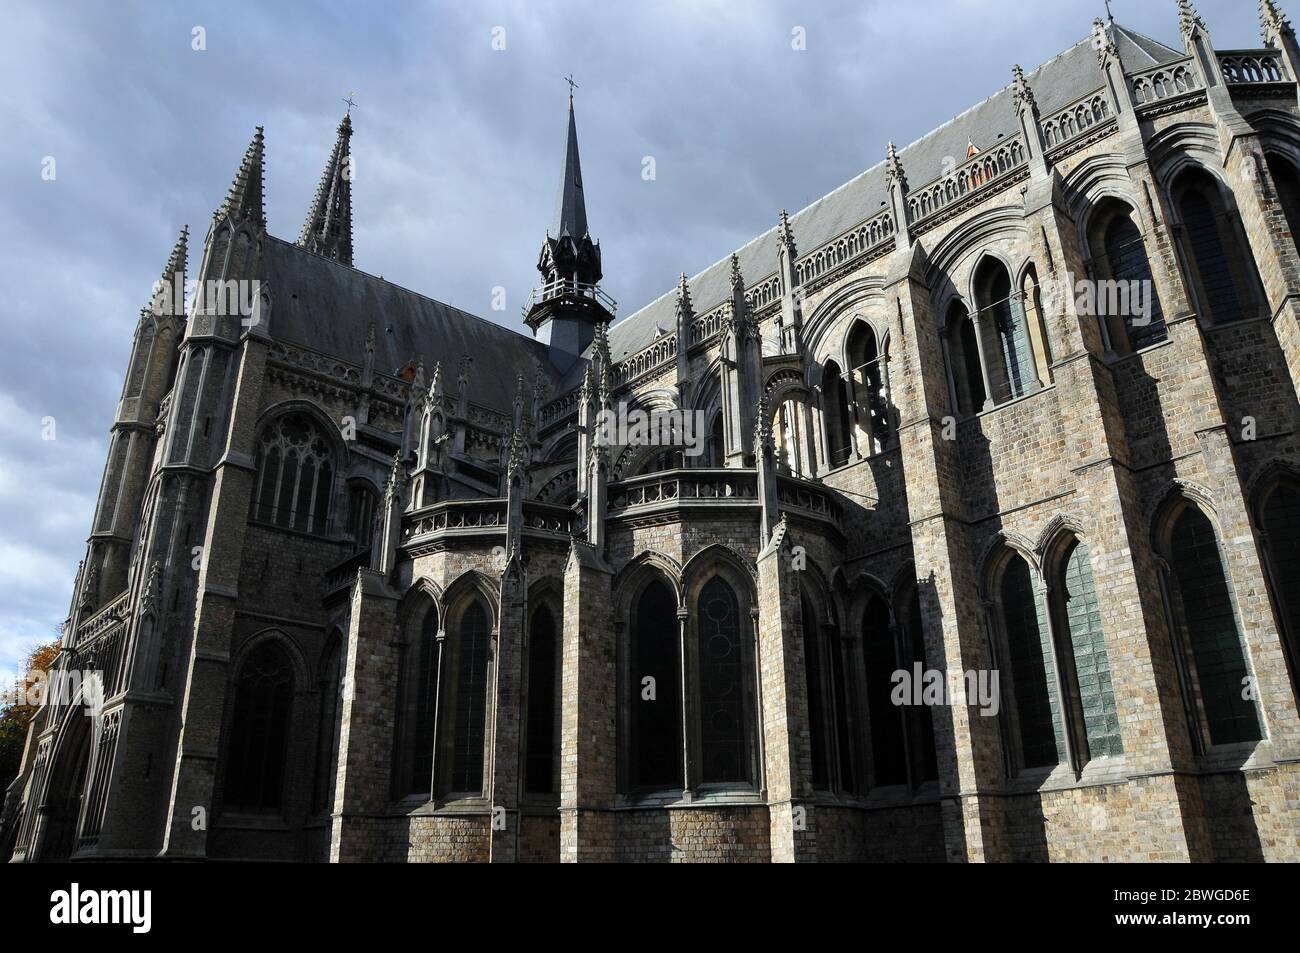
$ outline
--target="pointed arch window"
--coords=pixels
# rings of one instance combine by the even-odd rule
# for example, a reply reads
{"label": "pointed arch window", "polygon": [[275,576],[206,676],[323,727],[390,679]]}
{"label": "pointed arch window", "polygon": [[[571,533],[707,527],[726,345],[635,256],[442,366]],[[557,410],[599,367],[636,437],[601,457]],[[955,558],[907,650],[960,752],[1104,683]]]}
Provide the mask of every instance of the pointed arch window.
{"label": "pointed arch window", "polygon": [[698,600],[697,617],[700,706],[700,779],[702,783],[753,782],[749,737],[746,692],[747,678],[739,604],[734,589],[720,576],[715,576],[703,586]]}
{"label": "pointed arch window", "polygon": [[1263,289],[1246,236],[1240,229],[1239,217],[1229,205],[1223,188],[1205,171],[1195,170],[1185,173],[1176,184],[1174,195],[1183,228],[1183,241],[1190,254],[1186,256],[1192,285],[1200,306],[1214,324],[1224,324],[1250,317],[1263,309]]}
{"label": "pointed arch window", "polygon": [[854,402],[858,427],[864,444],[870,446],[872,453],[879,453],[889,444],[892,430],[888,389],[888,358],[887,347],[883,352],[879,347],[874,329],[864,321],[857,321],[848,337],[847,348],[854,390]]}
{"label": "pointed arch window", "polygon": [[333,472],[332,455],[322,433],[305,413],[290,413],[273,420],[263,428],[258,437],[256,464],[257,473],[252,496],[254,520],[319,535],[330,531],[330,507],[333,489]]}
{"label": "pointed arch window", "polygon": [[868,602],[863,618],[863,655],[865,666],[873,786],[886,786],[904,784],[908,782],[902,707],[892,703],[895,689],[894,674],[899,668],[896,646],[887,604],[875,595]]}
{"label": "pointed arch window", "polygon": [[715,468],[724,468],[726,463],[726,452],[723,415],[720,411],[714,415],[709,437],[708,456],[709,466]]}
{"label": "pointed arch window", "polygon": [[322,662],[318,684],[319,704],[317,739],[316,779],[313,795],[313,812],[327,811],[332,807],[341,727],[343,658],[341,634],[335,631],[330,637]]}
{"label": "pointed arch window", "polygon": [[1060,632],[1069,639],[1069,651],[1061,654],[1072,670],[1065,677],[1071,701],[1071,718],[1080,742],[1077,757],[1079,766],[1094,758],[1122,754],[1122,741],[1099,605],[1088,548],[1074,540],[1063,554],[1052,594],[1056,602]]}
{"label": "pointed arch window", "polygon": [[[1136,212],[1126,204],[1112,199],[1099,208],[1089,229],[1089,240],[1094,256],[1093,269],[1098,280],[1118,282],[1115,294],[1097,295],[1100,313],[1103,296],[1108,310],[1112,306],[1127,313],[1098,315],[1104,320],[1111,346],[1117,353],[1130,353],[1167,339],[1166,326],[1143,235],[1139,227]],[[1139,312],[1138,303],[1149,302],[1149,314]],[[1134,289],[1140,296],[1135,300]]]}
{"label": "pointed arch window", "polygon": [[488,659],[490,635],[488,613],[479,597],[469,597],[457,610],[448,613],[453,622],[444,648],[442,696],[439,701],[439,714],[435,796],[478,796],[482,794],[485,756]]}
{"label": "pointed arch window", "polygon": [[657,579],[650,582],[637,599],[633,619],[628,693],[631,737],[630,783],[633,789],[679,788],[683,786],[679,629],[676,598],[666,584]]}
{"label": "pointed arch window", "polygon": [[949,307],[945,328],[949,368],[956,404],[956,412],[964,416],[976,414],[984,408],[986,396],[975,325],[964,306],[959,302],[955,302]]}
{"label": "pointed arch window", "polygon": [[[911,706],[908,710],[908,742],[913,788],[924,782],[938,780],[938,769],[932,710],[927,706]],[[914,582],[909,581],[898,594],[898,603],[901,607],[901,656],[914,673],[919,664],[922,673],[931,669],[925,643],[918,589]]]}
{"label": "pointed arch window", "polygon": [[352,481],[348,487],[348,533],[352,537],[354,550],[360,551],[371,547],[378,495],[373,488],[363,481]]}
{"label": "pointed arch window", "polygon": [[404,793],[428,793],[431,787],[434,755],[434,737],[438,699],[438,678],[442,648],[439,608],[430,601],[420,623],[415,639],[409,650],[413,679],[409,687],[409,700],[407,708],[411,724],[409,743],[411,768]]}
{"label": "pointed arch window", "polygon": [[1300,234],[1300,175],[1291,161],[1270,152],[1265,159],[1290,232],[1290,238],[1295,245]]}
{"label": "pointed arch window", "polygon": [[1294,680],[1300,683],[1300,483],[1288,478],[1269,487],[1264,494],[1259,516],[1270,583],[1277,608],[1278,620],[1289,656]]}
{"label": "pointed arch window", "polygon": [[1170,600],[1176,630],[1181,633],[1194,701],[1210,745],[1259,741],[1263,735],[1255,702],[1245,696],[1249,669],[1228,581],[1213,525],[1199,507],[1185,500],[1173,509],[1166,532],[1164,549],[1169,570]]}
{"label": "pointed arch window", "polygon": [[533,613],[529,635],[528,658],[526,760],[525,791],[531,794],[558,794],[559,684],[561,672],[559,646],[555,617],[549,605],[542,605]]}
{"label": "pointed arch window", "polygon": [[773,412],[772,426],[777,465],[781,472],[808,479],[816,475],[816,457],[812,441],[807,431],[808,405],[801,396],[791,396],[779,404]]}
{"label": "pointed arch window", "polygon": [[829,764],[830,734],[827,729],[827,700],[824,681],[824,654],[818,620],[810,601],[804,596],[801,602],[802,634],[807,697],[808,725],[811,749],[812,769],[812,780],[815,788],[826,789],[830,787]]}
{"label": "pointed arch window", "polygon": [[826,363],[823,374],[822,395],[823,412],[825,424],[828,466],[837,467],[848,462],[851,456],[852,424],[848,403],[847,389],[839,365],[832,360]]}
{"label": "pointed arch window", "polygon": [[854,785],[852,724],[845,657],[847,650],[831,608],[821,611],[818,603],[806,592],[801,594],[801,642],[804,653],[807,719],[811,752],[812,784],[818,790],[840,792],[852,791]]}
{"label": "pointed arch window", "polygon": [[1055,766],[1063,760],[1061,704],[1057,688],[1056,666],[1047,619],[1028,564],[1016,554],[1008,554],[1001,575],[998,604],[1000,612],[1012,688],[1014,738],[1017,743],[1020,767],[1029,769]]}
{"label": "pointed arch window", "polygon": [[977,269],[975,283],[980,326],[984,336],[988,375],[995,402],[1000,403],[1023,396],[1040,386],[1034,361],[1022,294],[1014,294],[1010,275],[1005,265],[995,258],[986,258]]}
{"label": "pointed arch window", "polygon": [[234,707],[223,796],[225,807],[236,810],[277,812],[283,808],[292,698],[294,687],[292,663],[284,649],[271,638],[256,645],[241,664],[235,682]]}

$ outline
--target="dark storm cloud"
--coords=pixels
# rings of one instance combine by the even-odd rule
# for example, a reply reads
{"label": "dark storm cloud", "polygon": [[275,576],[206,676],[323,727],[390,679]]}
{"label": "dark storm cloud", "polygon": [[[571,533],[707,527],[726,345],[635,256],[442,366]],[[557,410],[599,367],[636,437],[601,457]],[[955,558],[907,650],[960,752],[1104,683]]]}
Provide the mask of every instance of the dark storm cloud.
{"label": "dark storm cloud", "polygon": [[[1034,66],[1087,35],[1102,0],[1037,3],[979,0],[817,2],[329,3],[22,3],[7,3],[0,39],[0,231],[5,237],[0,273],[6,296],[0,375],[0,669],[9,668],[64,617],[103,467],[107,437],[137,316],[182,224],[191,224],[191,278],[212,211],[225,192],[256,124],[266,126],[266,198],[271,232],[295,239],[330,148],[347,93],[355,89],[355,259],[358,267],[513,327],[533,280],[537,249],[552,216],[563,146],[566,73],[575,73],[579,132],[591,228],[602,243],[607,288],[628,314],[774,224],[782,206],[794,212],[882,159],[887,140],[907,143],[1008,84],[1012,63]],[[1204,0],[1197,5],[1221,47],[1257,46],[1253,3]],[[1126,26],[1178,44],[1174,0],[1114,0],[1115,14]],[[489,309],[495,286],[508,289],[506,311]],[[57,160],[57,179],[41,181],[45,156]],[[193,28],[205,29],[206,50],[191,49]],[[45,417],[55,418],[56,440],[41,439]],[[794,28],[805,30],[806,50],[791,48]],[[641,178],[646,156],[655,159],[655,180]],[[496,27],[504,28],[505,50],[491,46]]]}

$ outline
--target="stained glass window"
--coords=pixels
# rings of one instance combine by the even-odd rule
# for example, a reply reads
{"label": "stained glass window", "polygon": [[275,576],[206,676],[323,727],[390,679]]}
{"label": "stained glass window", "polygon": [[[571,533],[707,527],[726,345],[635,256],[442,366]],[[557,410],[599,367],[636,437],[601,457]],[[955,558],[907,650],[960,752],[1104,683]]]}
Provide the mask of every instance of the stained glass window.
{"label": "stained glass window", "polygon": [[556,683],[559,670],[555,620],[549,608],[543,605],[533,614],[528,655],[528,671],[526,792],[557,794],[555,772],[558,761],[556,747]]}
{"label": "stained glass window", "polygon": [[1245,697],[1247,670],[1245,654],[1213,528],[1208,518],[1196,506],[1186,506],[1178,516],[1171,534],[1171,562],[1181,600],[1182,620],[1188,632],[1203,707],[1212,745],[1260,740],[1261,732],[1254,702]]}
{"label": "stained glass window", "polygon": [[1088,550],[1076,542],[1065,560],[1061,595],[1064,617],[1071,644],[1081,710],[1090,756],[1094,758],[1121,754],[1123,749],[1101,619],[1101,610],[1097,599]]}
{"label": "stained glass window", "polygon": [[244,810],[279,810],[282,806],[293,681],[291,662],[281,647],[268,640],[255,647],[242,664],[236,681],[234,711],[223,801],[227,806]]}
{"label": "stained glass window", "polygon": [[1060,702],[1056,687],[1056,674],[1049,638],[1048,626],[1027,565],[1021,558],[1012,557],[1004,572],[1001,585],[1001,601],[1008,646],[1023,767],[1029,768],[1051,766],[1059,763],[1063,752]]}
{"label": "stained glass window", "polygon": [[679,687],[679,628],[676,599],[665,584],[656,580],[648,585],[638,600],[633,621],[633,645],[628,692],[633,752],[631,778],[634,788],[682,787],[681,697]]}
{"label": "stained glass window", "polygon": [[705,783],[749,781],[751,773],[746,741],[745,670],[738,602],[730,585],[716,575],[701,589],[698,606],[700,713],[700,780]]}

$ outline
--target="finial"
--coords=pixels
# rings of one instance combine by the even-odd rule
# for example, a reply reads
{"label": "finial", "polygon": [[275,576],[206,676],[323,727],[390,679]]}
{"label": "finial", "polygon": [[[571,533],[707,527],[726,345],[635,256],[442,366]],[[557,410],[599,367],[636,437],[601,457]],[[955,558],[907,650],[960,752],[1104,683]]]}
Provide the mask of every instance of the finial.
{"label": "finial", "polygon": [[1180,29],[1184,37],[1188,37],[1197,29],[1206,32],[1206,25],[1197,12],[1190,0],[1178,0]]}
{"label": "finial", "polygon": [[347,97],[342,100],[347,106],[347,110],[344,117],[350,116],[350,111],[356,104],[354,99],[355,91],[350,91]]}
{"label": "finial", "polygon": [[1020,65],[1016,64],[1013,68],[1013,94],[1015,105],[1018,111],[1023,108],[1036,109],[1037,105],[1033,92],[1027,81]]}
{"label": "finial", "polygon": [[255,134],[247,149],[225,199],[214,215],[214,222],[227,214],[265,226],[266,222],[263,204],[264,127],[258,125],[255,130]]}
{"label": "finial", "polygon": [[744,290],[744,282],[740,267],[739,259],[737,254],[733,253],[730,259],[730,282],[733,294],[738,293],[743,296]]}
{"label": "finial", "polygon": [[773,448],[773,435],[769,410],[769,404],[766,390],[760,396],[756,405],[756,420],[754,434],[755,452],[760,453]]}
{"label": "finial", "polygon": [[693,306],[690,293],[687,275],[683,271],[680,276],[677,292],[677,310],[679,314],[684,314],[688,316],[693,315]]}
{"label": "finial", "polygon": [[569,97],[570,105],[572,105],[573,99],[573,93],[574,89],[578,88],[578,84],[573,79],[572,73],[571,73],[564,77],[563,78],[569,86]]}
{"label": "finial", "polygon": [[887,146],[886,169],[886,176],[889,183],[897,182],[904,192],[908,191],[907,178],[899,157],[894,143],[890,141]]}
{"label": "finial", "polygon": [[1271,44],[1275,37],[1293,35],[1293,30],[1288,19],[1272,0],[1260,0],[1260,17],[1261,27],[1265,44]]}
{"label": "finial", "polygon": [[795,244],[793,232],[786,209],[783,208],[780,213],[779,227],[778,232],[778,242],[780,246],[785,249],[787,253],[791,258],[796,257]]}

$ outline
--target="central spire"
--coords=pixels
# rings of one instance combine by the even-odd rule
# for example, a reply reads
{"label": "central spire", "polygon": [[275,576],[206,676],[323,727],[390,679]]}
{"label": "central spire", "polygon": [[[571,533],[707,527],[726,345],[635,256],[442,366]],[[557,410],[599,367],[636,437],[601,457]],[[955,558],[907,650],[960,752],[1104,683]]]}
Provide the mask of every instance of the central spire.
{"label": "central spire", "polygon": [[569,101],[567,143],[563,174],[558,195],[554,229],[555,237],[559,238],[567,235],[579,240],[587,235],[588,227],[577,137],[572,90],[570,90]]}
{"label": "central spire", "polygon": [[570,83],[566,149],[553,229],[548,231],[536,263],[542,278],[542,286],[533,292],[525,312],[525,320],[534,333],[550,345],[553,364],[562,371],[570,367],[592,342],[596,326],[613,321],[614,302],[597,287],[602,275],[600,246],[590,236],[579,154],[571,78],[567,78]]}

